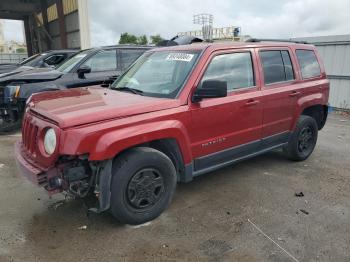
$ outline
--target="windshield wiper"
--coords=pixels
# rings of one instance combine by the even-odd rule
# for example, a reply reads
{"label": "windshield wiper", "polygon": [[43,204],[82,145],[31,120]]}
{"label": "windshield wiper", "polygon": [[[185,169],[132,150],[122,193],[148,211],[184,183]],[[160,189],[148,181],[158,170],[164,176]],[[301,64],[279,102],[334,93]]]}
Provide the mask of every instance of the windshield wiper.
{"label": "windshield wiper", "polygon": [[127,87],[119,87],[117,88],[113,88],[114,90],[125,91],[130,92],[134,94],[143,95],[144,92],[141,90],[133,88]]}

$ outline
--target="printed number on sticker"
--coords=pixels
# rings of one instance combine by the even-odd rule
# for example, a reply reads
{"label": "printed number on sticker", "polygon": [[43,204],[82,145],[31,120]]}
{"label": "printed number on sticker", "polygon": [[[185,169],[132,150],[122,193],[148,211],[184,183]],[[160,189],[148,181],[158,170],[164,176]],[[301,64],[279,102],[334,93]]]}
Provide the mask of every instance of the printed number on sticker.
{"label": "printed number on sticker", "polygon": [[177,61],[183,61],[190,62],[192,59],[194,55],[193,54],[181,53],[172,53],[167,56],[166,60]]}

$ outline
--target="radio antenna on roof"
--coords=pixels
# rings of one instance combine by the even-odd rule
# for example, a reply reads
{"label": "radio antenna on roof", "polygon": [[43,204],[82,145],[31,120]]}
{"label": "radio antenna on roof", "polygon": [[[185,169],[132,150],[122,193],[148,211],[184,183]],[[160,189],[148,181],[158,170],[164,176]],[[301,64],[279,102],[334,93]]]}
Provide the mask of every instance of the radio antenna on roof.
{"label": "radio antenna on roof", "polygon": [[207,41],[212,41],[213,39],[213,16],[212,14],[208,14],[202,13],[203,14],[198,14],[193,16],[193,22],[194,24],[198,24],[202,26],[202,35],[204,40]]}

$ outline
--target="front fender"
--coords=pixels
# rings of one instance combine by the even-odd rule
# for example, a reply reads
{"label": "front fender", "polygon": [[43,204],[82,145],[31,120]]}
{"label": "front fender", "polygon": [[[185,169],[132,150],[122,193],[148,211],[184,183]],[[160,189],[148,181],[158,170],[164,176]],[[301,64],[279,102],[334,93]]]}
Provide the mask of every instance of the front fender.
{"label": "front fender", "polygon": [[89,160],[103,160],[113,158],[119,153],[128,148],[141,144],[155,140],[170,138],[176,139],[181,151],[185,164],[191,162],[190,142],[185,128],[183,124],[176,120],[167,120],[163,121],[160,121],[138,125],[111,131],[101,136],[97,141],[94,149],[90,153]]}

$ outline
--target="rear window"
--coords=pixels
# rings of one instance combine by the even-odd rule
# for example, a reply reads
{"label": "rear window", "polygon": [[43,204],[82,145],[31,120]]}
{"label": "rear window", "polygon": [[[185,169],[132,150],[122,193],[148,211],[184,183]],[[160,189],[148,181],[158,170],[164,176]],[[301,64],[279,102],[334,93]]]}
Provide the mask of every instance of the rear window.
{"label": "rear window", "polygon": [[294,79],[294,73],[293,68],[290,57],[289,52],[285,50],[272,50],[270,51],[260,51],[260,56],[262,64],[264,75],[265,84],[269,84],[287,81],[290,81]]}
{"label": "rear window", "polygon": [[320,66],[318,62],[315,54],[314,51],[310,50],[296,50],[297,59],[300,66],[301,71],[303,79],[315,77],[320,76],[321,74]]}

